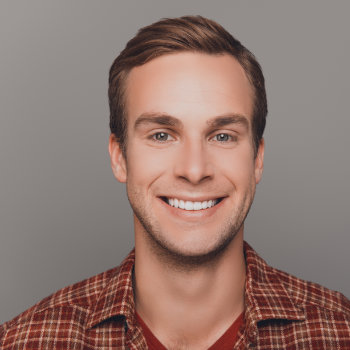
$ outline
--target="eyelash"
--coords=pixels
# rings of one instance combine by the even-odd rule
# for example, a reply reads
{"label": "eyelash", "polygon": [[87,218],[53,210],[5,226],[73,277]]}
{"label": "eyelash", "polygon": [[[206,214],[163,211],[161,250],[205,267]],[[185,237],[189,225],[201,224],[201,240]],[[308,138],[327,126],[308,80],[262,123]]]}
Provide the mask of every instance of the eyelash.
{"label": "eyelash", "polygon": [[[172,137],[169,133],[165,132],[157,132],[151,135],[151,139],[157,142],[161,143],[165,143],[166,142],[171,140],[168,140],[168,136],[169,137],[173,138]],[[166,135],[167,137],[167,140],[159,140],[156,138],[158,134],[159,135],[161,134]]]}
{"label": "eyelash", "polygon": [[212,141],[215,137],[216,138],[220,136],[227,136],[228,140],[214,140],[221,143],[232,142],[233,142],[237,141],[237,137],[229,134],[227,133],[219,133],[217,134],[213,137],[211,139]]}
{"label": "eyelash", "polygon": [[[220,142],[218,143],[236,142],[237,140],[237,136],[234,136],[227,133],[219,133],[208,139],[211,141]],[[161,143],[165,143],[173,140],[175,138],[166,132],[160,131],[150,135],[150,139],[156,142]],[[226,140],[213,140],[217,137],[219,137],[220,136],[227,136],[228,139]],[[157,139],[158,134],[159,135],[167,136],[167,139],[165,140],[161,140]],[[170,140],[168,139],[171,138]]]}

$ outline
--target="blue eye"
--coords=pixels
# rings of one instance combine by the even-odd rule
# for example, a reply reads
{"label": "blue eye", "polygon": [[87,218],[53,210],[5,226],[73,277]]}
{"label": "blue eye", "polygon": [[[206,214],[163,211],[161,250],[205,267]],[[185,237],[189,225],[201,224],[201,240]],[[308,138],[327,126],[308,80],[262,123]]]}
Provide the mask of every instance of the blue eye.
{"label": "blue eye", "polygon": [[169,134],[168,134],[164,132],[158,132],[154,134],[153,137],[156,141],[165,142],[163,141],[168,141],[169,139]]}
{"label": "blue eye", "polygon": [[231,136],[225,133],[221,133],[214,136],[216,137],[213,137],[217,140],[216,141],[222,142],[226,142],[230,140],[231,138]]}

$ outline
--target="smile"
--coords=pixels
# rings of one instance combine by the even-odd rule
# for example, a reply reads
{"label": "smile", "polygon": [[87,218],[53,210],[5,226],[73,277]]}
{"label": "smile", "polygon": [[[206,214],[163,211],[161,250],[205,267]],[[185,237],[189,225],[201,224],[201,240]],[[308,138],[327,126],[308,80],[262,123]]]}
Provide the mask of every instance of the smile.
{"label": "smile", "polygon": [[200,201],[194,201],[183,200],[175,198],[170,198],[162,197],[163,200],[169,205],[173,207],[189,211],[194,211],[208,209],[218,204],[223,198],[221,198],[198,202]]}

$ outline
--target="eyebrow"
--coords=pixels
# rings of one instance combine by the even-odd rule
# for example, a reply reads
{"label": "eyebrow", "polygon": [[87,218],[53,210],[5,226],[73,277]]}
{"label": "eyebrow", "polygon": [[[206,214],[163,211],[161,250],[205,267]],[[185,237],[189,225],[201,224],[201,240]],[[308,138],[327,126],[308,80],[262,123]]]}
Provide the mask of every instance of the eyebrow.
{"label": "eyebrow", "polygon": [[[155,124],[167,126],[173,126],[177,127],[182,128],[183,126],[182,122],[178,119],[172,116],[166,114],[158,113],[147,112],[140,115],[136,120],[134,124],[134,128],[136,129],[140,126],[150,124]],[[228,114],[226,115],[218,116],[208,120],[207,123],[210,127],[223,127],[232,124],[240,124],[247,129],[249,128],[249,122],[248,118],[240,114]]]}
{"label": "eyebrow", "polygon": [[209,120],[207,122],[209,126],[214,127],[222,127],[226,126],[230,124],[240,124],[246,128],[247,130],[249,126],[249,122],[248,118],[242,115],[238,114],[230,114],[228,115],[218,116]]}
{"label": "eyebrow", "polygon": [[178,119],[172,116],[166,114],[152,113],[142,113],[136,120],[134,126],[135,129],[142,125],[147,124],[156,124],[160,125],[169,126],[181,127],[183,126],[182,122]]}

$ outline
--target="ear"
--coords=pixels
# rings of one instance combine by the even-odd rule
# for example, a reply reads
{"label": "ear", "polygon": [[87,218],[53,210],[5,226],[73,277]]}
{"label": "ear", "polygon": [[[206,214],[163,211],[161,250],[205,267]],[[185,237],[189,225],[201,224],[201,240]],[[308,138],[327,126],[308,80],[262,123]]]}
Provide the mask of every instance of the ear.
{"label": "ear", "polygon": [[125,183],[127,179],[126,161],[123,154],[120,143],[117,141],[115,135],[111,134],[109,138],[109,151],[111,162],[112,172],[113,170],[114,175],[119,182]]}
{"label": "ear", "polygon": [[260,181],[262,177],[264,164],[264,151],[265,145],[264,146],[264,141],[263,137],[260,141],[257,153],[255,160],[255,177],[256,183],[257,185]]}

